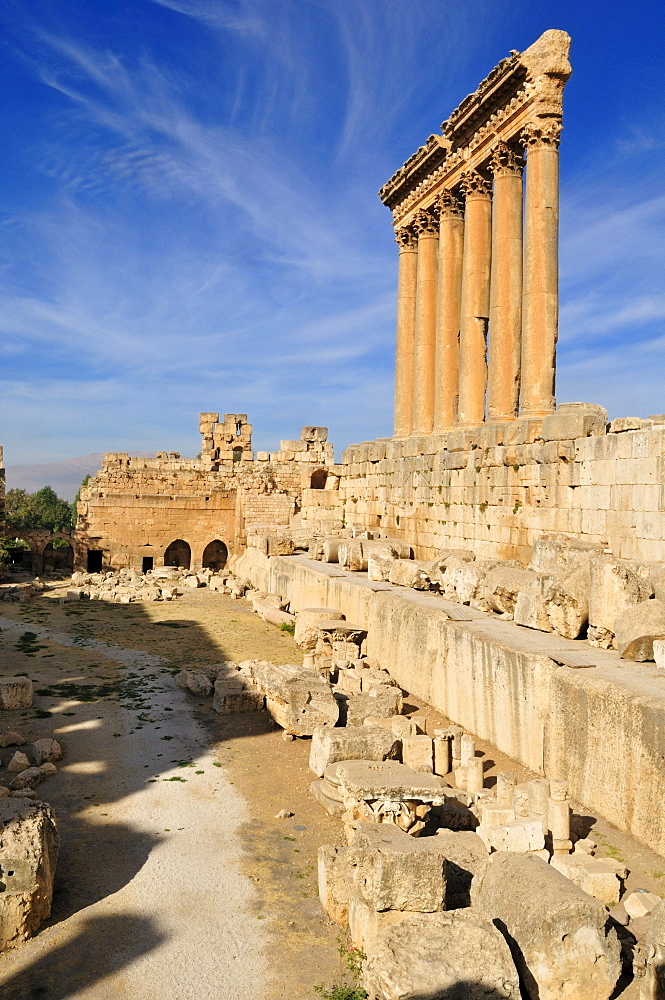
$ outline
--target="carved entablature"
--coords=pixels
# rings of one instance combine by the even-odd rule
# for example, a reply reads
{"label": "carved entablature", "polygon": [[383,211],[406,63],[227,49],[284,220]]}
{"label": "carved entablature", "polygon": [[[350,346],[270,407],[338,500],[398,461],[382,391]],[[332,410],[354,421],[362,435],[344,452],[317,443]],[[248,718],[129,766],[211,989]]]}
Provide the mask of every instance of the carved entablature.
{"label": "carved entablature", "polygon": [[504,142],[499,142],[495,147],[492,154],[491,163],[491,169],[494,176],[517,175],[521,174],[524,166],[524,157],[521,149],[513,145],[509,145]]}
{"label": "carved entablature", "polygon": [[[571,70],[568,58],[570,39],[564,31],[549,30],[523,53],[513,52],[496,66],[474,93],[465,98],[442,125],[442,134],[430,136],[426,144],[418,149],[383,187],[378,194],[385,205],[392,209],[395,225],[414,222],[414,213],[431,204],[442,190],[459,188],[463,174],[470,170],[486,175],[488,170],[517,170],[520,146],[558,141],[557,122],[560,130],[563,91]],[[495,155],[495,149],[503,149],[515,150],[515,160],[503,154],[503,161]]]}

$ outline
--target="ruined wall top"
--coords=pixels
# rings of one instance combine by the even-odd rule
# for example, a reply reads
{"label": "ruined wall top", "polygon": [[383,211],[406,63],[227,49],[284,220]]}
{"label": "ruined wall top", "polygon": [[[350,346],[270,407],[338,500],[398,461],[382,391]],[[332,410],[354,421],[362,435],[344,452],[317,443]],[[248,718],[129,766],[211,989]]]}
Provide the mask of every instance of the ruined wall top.
{"label": "ruined wall top", "polygon": [[460,184],[464,172],[485,167],[498,141],[508,142],[528,138],[524,132],[535,128],[541,141],[558,142],[561,124],[563,90],[572,70],[569,61],[570,36],[564,30],[547,30],[533,45],[521,53],[514,51],[497,65],[472,94],[467,96],[442,124],[440,134],[431,135],[425,144],[418,149],[380,190],[379,195],[384,204],[392,210],[396,221],[403,222],[442,189],[450,190]]}

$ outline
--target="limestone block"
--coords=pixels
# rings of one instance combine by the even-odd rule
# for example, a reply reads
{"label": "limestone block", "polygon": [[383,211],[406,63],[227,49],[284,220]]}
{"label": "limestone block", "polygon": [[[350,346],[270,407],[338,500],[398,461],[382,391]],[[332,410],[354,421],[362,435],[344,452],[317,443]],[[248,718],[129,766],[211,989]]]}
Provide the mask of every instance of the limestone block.
{"label": "limestone block", "polygon": [[662,900],[653,911],[645,937],[646,963],[645,975],[641,985],[640,1000],[665,1000],[665,904]]}
{"label": "limestone block", "polygon": [[637,573],[635,567],[623,560],[619,560],[608,554],[593,556],[590,567],[589,625],[594,628],[606,630],[613,634],[615,621],[619,615],[629,608],[651,598],[653,591],[649,581]]}
{"label": "limestone block", "polygon": [[588,562],[583,562],[575,566],[556,579],[545,595],[545,605],[552,630],[563,637],[570,639],[576,639],[588,623],[590,582],[590,574]]}
{"label": "limestone block", "polygon": [[561,440],[570,440],[595,435],[605,435],[608,415],[606,410],[600,405],[581,403],[559,404],[556,412],[545,417],[542,422],[541,435],[544,441]]}
{"label": "limestone block", "polygon": [[343,621],[346,617],[335,609],[321,608],[306,608],[299,611],[296,615],[294,639],[297,645],[306,650],[313,650],[316,646],[318,635],[317,625],[321,622],[338,620]]}
{"label": "limestone block", "polygon": [[47,777],[56,772],[55,764],[47,763],[36,767],[30,767],[21,771],[10,783],[10,788],[14,790],[20,789],[33,788]]}
{"label": "limestone block", "polygon": [[619,901],[621,888],[620,882],[613,865],[603,860],[582,852],[571,854],[555,854],[552,858],[550,864],[572,882],[584,891],[609,907],[613,906]]}
{"label": "limestone block", "polygon": [[344,541],[339,545],[338,554],[338,559],[339,563],[351,571],[355,572],[359,572],[367,570],[367,559],[363,551],[363,545],[361,540],[357,539],[349,539]]}
{"label": "limestone block", "polygon": [[438,837],[413,838],[396,826],[389,824],[372,824],[364,823],[355,833],[347,855],[355,889],[365,903],[376,911],[393,910],[404,910],[416,912],[434,912],[445,909],[446,887],[446,862],[443,843]]}
{"label": "limestone block", "polygon": [[394,555],[377,552],[369,552],[367,559],[367,565],[368,579],[375,582],[388,581],[395,558]]}
{"label": "limestone block", "polygon": [[505,852],[511,852],[523,854],[544,849],[544,836],[541,821],[526,819],[489,826],[482,823],[478,826],[476,832],[486,846],[488,851]]}
{"label": "limestone block", "polygon": [[225,715],[244,712],[261,711],[265,706],[264,695],[250,679],[241,675],[234,677],[220,675],[215,682],[212,707],[218,714]]}
{"label": "limestone block", "polygon": [[498,565],[497,560],[479,559],[472,561],[459,556],[452,556],[446,562],[446,570],[444,578],[444,596],[452,598],[463,604],[469,604],[481,596],[483,582],[488,573]]}
{"label": "limestone block", "polygon": [[518,625],[546,632],[552,632],[545,596],[540,594],[530,593],[522,591],[518,593],[514,611],[514,622]]}
{"label": "limestone block", "polygon": [[0,677],[0,709],[12,710],[31,707],[33,703],[33,683],[28,677]]}
{"label": "limestone block", "polygon": [[441,776],[444,776],[450,773],[452,767],[451,748],[451,739],[444,737],[437,737],[435,732],[435,738],[433,742],[434,759],[433,764],[434,773]]}
{"label": "limestone block", "polygon": [[531,1000],[609,1000],[621,970],[620,949],[615,930],[608,928],[608,914],[604,905],[580,889],[540,858],[512,853],[497,853],[490,856],[474,877],[471,892],[472,906],[502,927],[513,944],[513,952],[524,988]]}
{"label": "limestone block", "polygon": [[318,849],[318,889],[320,902],[327,915],[333,922],[346,929],[349,918],[349,884],[351,880],[351,872],[347,862],[349,848],[324,845]]}
{"label": "limestone block", "polygon": [[395,559],[392,564],[390,570],[389,581],[393,584],[419,590],[428,590],[430,582],[428,574],[417,561],[408,559]]}
{"label": "limestone block", "polygon": [[294,551],[294,545],[293,538],[289,536],[268,536],[267,553],[268,556],[281,556],[292,555]]}
{"label": "limestone block", "polygon": [[308,443],[321,442],[326,442],[328,438],[328,428],[321,426],[311,426],[303,426],[301,432],[301,440]]}
{"label": "limestone block", "polygon": [[345,539],[337,538],[328,538],[324,540],[323,553],[323,561],[327,563],[337,563],[339,560],[339,548]]}
{"label": "limestone block", "polygon": [[189,669],[185,669],[176,674],[174,678],[175,684],[182,689],[200,697],[207,697],[211,695],[213,691],[213,683],[210,677],[199,671]]}
{"label": "limestone block", "polygon": [[643,430],[652,426],[652,422],[650,419],[631,417],[624,417],[620,418],[616,418],[610,422],[608,430],[612,434],[623,433],[631,431]]}
{"label": "limestone block", "polygon": [[11,746],[18,746],[23,745],[26,741],[21,735],[13,731],[8,731],[0,735],[0,747],[5,748]]}
{"label": "limestone block", "polygon": [[661,639],[656,639],[653,643],[654,660],[658,669],[665,670],[665,640]]}
{"label": "limestone block", "polygon": [[33,742],[33,754],[35,765],[38,766],[44,763],[58,761],[62,756],[62,749],[60,743],[54,739],[45,738]]}
{"label": "limestone block", "polygon": [[0,896],[0,951],[32,936],[50,914],[54,877],[59,847],[59,840],[54,813],[48,805],[23,798],[5,797],[0,800],[0,877],[4,890]]}
{"label": "limestone block", "polygon": [[266,707],[274,719],[285,731],[297,736],[311,736],[318,726],[335,726],[339,718],[339,706],[333,695],[331,685],[312,671],[295,665],[278,665],[259,661],[253,668],[254,679],[260,689],[265,693]]}
{"label": "limestone block", "polygon": [[588,560],[594,556],[602,554],[602,547],[598,545],[571,538],[544,534],[538,537],[534,543],[529,568],[537,573],[560,575],[567,569],[577,564],[581,561]]}
{"label": "limestone block", "polygon": [[433,773],[434,765],[433,743],[432,739],[425,735],[402,737],[402,763],[416,771],[422,772]]}
{"label": "limestone block", "polygon": [[618,651],[621,657],[637,661],[653,660],[654,656],[653,643],[655,639],[665,639],[665,603],[655,599],[641,602],[625,611],[617,617],[614,627]]}
{"label": "limestone block", "polygon": [[498,565],[488,573],[483,582],[481,590],[482,596],[493,610],[502,613],[514,613],[519,592],[529,592],[538,586],[537,576],[533,571],[521,569],[511,566]]}
{"label": "limestone block", "polygon": [[368,947],[368,956],[363,969],[363,984],[372,1000],[433,1000],[446,997],[458,997],[470,1000],[519,1000],[520,994],[518,977],[508,946],[500,933],[487,918],[469,909],[441,913],[412,915],[378,931]]}
{"label": "limestone block", "polygon": [[347,726],[363,726],[366,718],[390,718],[401,713],[403,706],[403,696],[400,689],[392,685],[376,685],[370,692],[357,695],[338,695],[342,723]]}
{"label": "limestone block", "polygon": [[16,751],[12,756],[7,766],[7,770],[11,773],[19,773],[30,767],[30,762],[26,754],[20,751]]}
{"label": "limestone block", "polygon": [[653,893],[642,889],[638,889],[631,892],[625,896],[622,901],[627,913],[631,919],[638,919],[648,915],[654,911],[662,902],[661,897]]}
{"label": "limestone block", "polygon": [[400,741],[392,733],[385,730],[364,725],[355,727],[344,728],[318,727],[313,731],[309,762],[310,771],[321,778],[329,765],[338,761],[359,759],[381,761],[387,759],[399,759]]}

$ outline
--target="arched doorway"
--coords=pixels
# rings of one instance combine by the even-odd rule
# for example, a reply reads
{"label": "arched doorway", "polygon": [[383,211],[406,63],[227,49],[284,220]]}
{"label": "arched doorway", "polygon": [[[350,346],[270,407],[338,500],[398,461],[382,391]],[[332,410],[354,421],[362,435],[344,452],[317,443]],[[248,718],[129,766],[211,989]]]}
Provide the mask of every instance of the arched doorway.
{"label": "arched doorway", "polygon": [[72,573],[74,564],[74,557],[73,548],[66,539],[58,538],[47,544],[43,550],[42,559],[42,569],[44,573],[53,572]]}
{"label": "arched doorway", "polygon": [[228,549],[225,543],[218,539],[215,539],[208,544],[203,551],[202,564],[203,568],[209,568],[216,571],[223,569],[228,558]]}
{"label": "arched doorway", "polygon": [[191,549],[188,543],[180,538],[171,543],[167,548],[164,555],[164,565],[188,569],[190,568],[191,558]]}
{"label": "arched doorway", "polygon": [[311,474],[310,487],[312,489],[324,489],[327,481],[327,470],[323,469],[317,469]]}

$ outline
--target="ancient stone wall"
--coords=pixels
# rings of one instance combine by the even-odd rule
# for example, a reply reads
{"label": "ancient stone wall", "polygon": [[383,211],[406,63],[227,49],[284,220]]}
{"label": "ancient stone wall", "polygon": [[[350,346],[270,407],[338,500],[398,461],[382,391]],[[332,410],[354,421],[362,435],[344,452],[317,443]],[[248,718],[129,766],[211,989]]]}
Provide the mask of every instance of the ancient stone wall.
{"label": "ancient stone wall", "polygon": [[282,441],[279,453],[260,452],[255,456],[251,447],[251,427],[244,414],[226,414],[222,422],[216,413],[202,413],[200,421],[202,444],[200,458],[184,459],[177,453],[158,453],[155,458],[134,458],[125,453],[108,453],[100,470],[81,491],[75,542],[77,568],[87,569],[131,567],[138,570],[170,564],[219,567],[219,563],[244,545],[247,533],[264,526],[268,531],[286,527],[298,529],[303,490],[309,491],[312,481],[338,483],[333,474],[334,451],[324,427],[304,427],[299,441]]}
{"label": "ancient stone wall", "polygon": [[[404,539],[413,546],[417,558],[433,558],[441,549],[470,548],[477,556],[528,561],[535,538],[545,533],[602,544],[618,557],[641,562],[665,562],[665,417],[615,420],[608,424],[603,408],[580,404],[565,404],[543,421],[520,421],[403,440],[380,440],[351,446],[344,452],[339,490],[330,495],[329,525],[336,520]],[[322,525],[318,499],[304,494],[303,525]]]}

